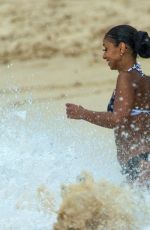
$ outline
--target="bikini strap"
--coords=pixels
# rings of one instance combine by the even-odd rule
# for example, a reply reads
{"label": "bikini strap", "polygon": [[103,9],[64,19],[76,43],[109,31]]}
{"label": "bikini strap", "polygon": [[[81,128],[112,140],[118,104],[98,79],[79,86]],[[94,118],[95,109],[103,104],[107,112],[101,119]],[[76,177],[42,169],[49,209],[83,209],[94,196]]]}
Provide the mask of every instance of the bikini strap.
{"label": "bikini strap", "polygon": [[142,77],[145,75],[142,70],[140,63],[138,63],[134,64],[130,69],[129,67],[128,72],[132,71],[133,70],[137,70],[141,76]]}

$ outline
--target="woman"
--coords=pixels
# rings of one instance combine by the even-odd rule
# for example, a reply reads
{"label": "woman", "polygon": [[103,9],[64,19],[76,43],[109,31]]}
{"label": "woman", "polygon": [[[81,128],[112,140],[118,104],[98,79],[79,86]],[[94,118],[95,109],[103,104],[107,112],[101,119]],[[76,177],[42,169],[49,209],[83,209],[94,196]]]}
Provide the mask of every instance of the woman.
{"label": "woman", "polygon": [[88,110],[80,106],[72,104],[66,104],[67,117],[73,119],[82,119],[100,126],[114,129],[115,138],[117,149],[117,157],[122,169],[122,173],[126,175],[129,182],[132,183],[136,181],[147,186],[150,182],[150,77],[145,75],[136,60],[138,55],[144,58],[150,58],[150,39],[147,32],[138,31],[134,28],[128,25],[119,25],[111,29],[106,33],[103,41],[104,51],[103,57],[107,62],[111,70],[118,70],[118,76],[116,85],[116,89],[115,89],[108,105],[107,112],[97,112]]}

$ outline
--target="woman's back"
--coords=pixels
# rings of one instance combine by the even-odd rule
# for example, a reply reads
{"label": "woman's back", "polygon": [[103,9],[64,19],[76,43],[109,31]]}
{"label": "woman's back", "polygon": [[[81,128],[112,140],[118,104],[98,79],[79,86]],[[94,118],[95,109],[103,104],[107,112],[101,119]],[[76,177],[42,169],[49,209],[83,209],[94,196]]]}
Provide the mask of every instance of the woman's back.
{"label": "woman's back", "polygon": [[120,163],[128,161],[131,156],[137,155],[141,153],[141,151],[145,151],[145,152],[150,150],[150,76],[145,76],[145,75],[141,77],[137,71],[133,71],[130,77],[133,79],[131,83],[135,89],[135,101],[133,109],[130,116],[128,118],[125,122],[119,125],[115,130],[116,143],[118,148],[118,159]]}
{"label": "woman's back", "polygon": [[150,76],[145,76],[144,74],[144,76],[139,78],[138,82],[138,86],[136,90],[135,104],[135,108],[136,106],[137,108],[149,111],[150,114]]}

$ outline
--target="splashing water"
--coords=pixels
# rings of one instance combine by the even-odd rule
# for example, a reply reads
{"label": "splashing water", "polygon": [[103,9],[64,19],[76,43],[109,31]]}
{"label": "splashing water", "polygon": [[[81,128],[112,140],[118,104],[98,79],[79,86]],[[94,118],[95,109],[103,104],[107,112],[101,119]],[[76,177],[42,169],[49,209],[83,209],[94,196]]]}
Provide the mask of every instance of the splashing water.
{"label": "splashing water", "polygon": [[[141,229],[143,218],[141,218],[144,214],[146,210],[144,206],[141,201],[139,202],[139,198],[127,187],[122,188],[113,184],[109,182],[105,181],[98,183],[94,182],[93,178],[85,173],[85,175],[80,182],[70,186],[63,188],[63,202],[59,211],[57,222],[54,227],[55,230],[66,229],[76,229],[87,230],[96,229],[100,230],[107,229],[112,230],[119,229],[124,230]],[[139,205],[137,209],[137,201]],[[141,216],[141,212],[143,213]]]}
{"label": "splashing water", "polygon": [[[128,229],[145,229],[148,224],[148,217],[150,218],[148,203],[149,199],[149,194],[141,192],[134,193],[128,188],[122,185],[124,180],[120,173],[120,166],[116,160],[115,151],[112,134],[106,131],[104,134],[101,129],[79,121],[75,122],[67,120],[64,116],[64,104],[50,103],[42,102],[44,103],[27,104],[19,108],[16,107],[4,109],[0,111],[1,122],[0,129],[0,152],[1,156],[0,165],[0,181],[1,185],[0,192],[0,229],[30,230],[45,229],[43,230],[56,229],[60,229],[64,230],[71,229],[89,230],[104,229],[118,229],[113,226],[122,226],[121,230]],[[77,179],[81,181],[73,184],[77,177],[83,171],[88,171],[94,177],[82,175]],[[63,197],[60,197],[61,187],[64,183],[63,192]],[[71,222],[72,228],[68,228]],[[111,146],[110,150],[107,145]],[[102,182],[95,182],[97,180]]]}

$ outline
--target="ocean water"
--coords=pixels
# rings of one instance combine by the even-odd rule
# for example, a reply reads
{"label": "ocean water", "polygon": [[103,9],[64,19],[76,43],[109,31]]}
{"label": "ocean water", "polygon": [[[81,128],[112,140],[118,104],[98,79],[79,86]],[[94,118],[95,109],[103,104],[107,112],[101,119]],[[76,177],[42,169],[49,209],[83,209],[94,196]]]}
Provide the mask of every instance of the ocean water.
{"label": "ocean water", "polygon": [[[149,208],[150,198],[148,192],[135,189],[134,192],[129,189],[120,173],[120,167],[116,159],[116,153],[113,135],[112,131],[103,129],[83,121],[75,121],[67,119],[65,113],[65,101],[60,102],[52,101],[33,102],[29,100],[25,105],[4,106],[1,108],[0,115],[1,120],[0,127],[0,230],[50,230],[54,229],[54,223],[58,223],[57,229],[68,230],[66,229],[92,229],[113,229],[114,222],[118,221],[120,230],[139,229],[143,230],[150,229],[150,217]],[[96,204],[103,203],[103,208],[105,215],[97,216],[103,221],[109,220],[107,226],[100,226],[97,221],[97,225],[90,225],[86,228],[84,222],[94,216],[92,206],[94,197],[99,200]],[[65,219],[57,218],[60,213],[65,213],[69,210],[71,205],[73,219],[72,228],[70,227],[70,215]],[[119,214],[112,216],[113,212],[118,213],[123,213],[124,216],[123,225],[121,225]],[[82,208],[75,207],[78,203],[78,195],[80,194],[79,201],[79,205],[83,202]],[[82,209],[82,214],[88,212],[86,218],[80,214]],[[97,206],[98,214],[102,206]],[[62,195],[64,190],[70,191]],[[79,215],[81,219],[81,226],[79,223]],[[90,175],[88,178],[93,178],[89,180],[85,176]],[[118,203],[112,203],[118,199]],[[69,198],[67,194],[72,194]],[[112,214],[107,216],[107,212]]]}

